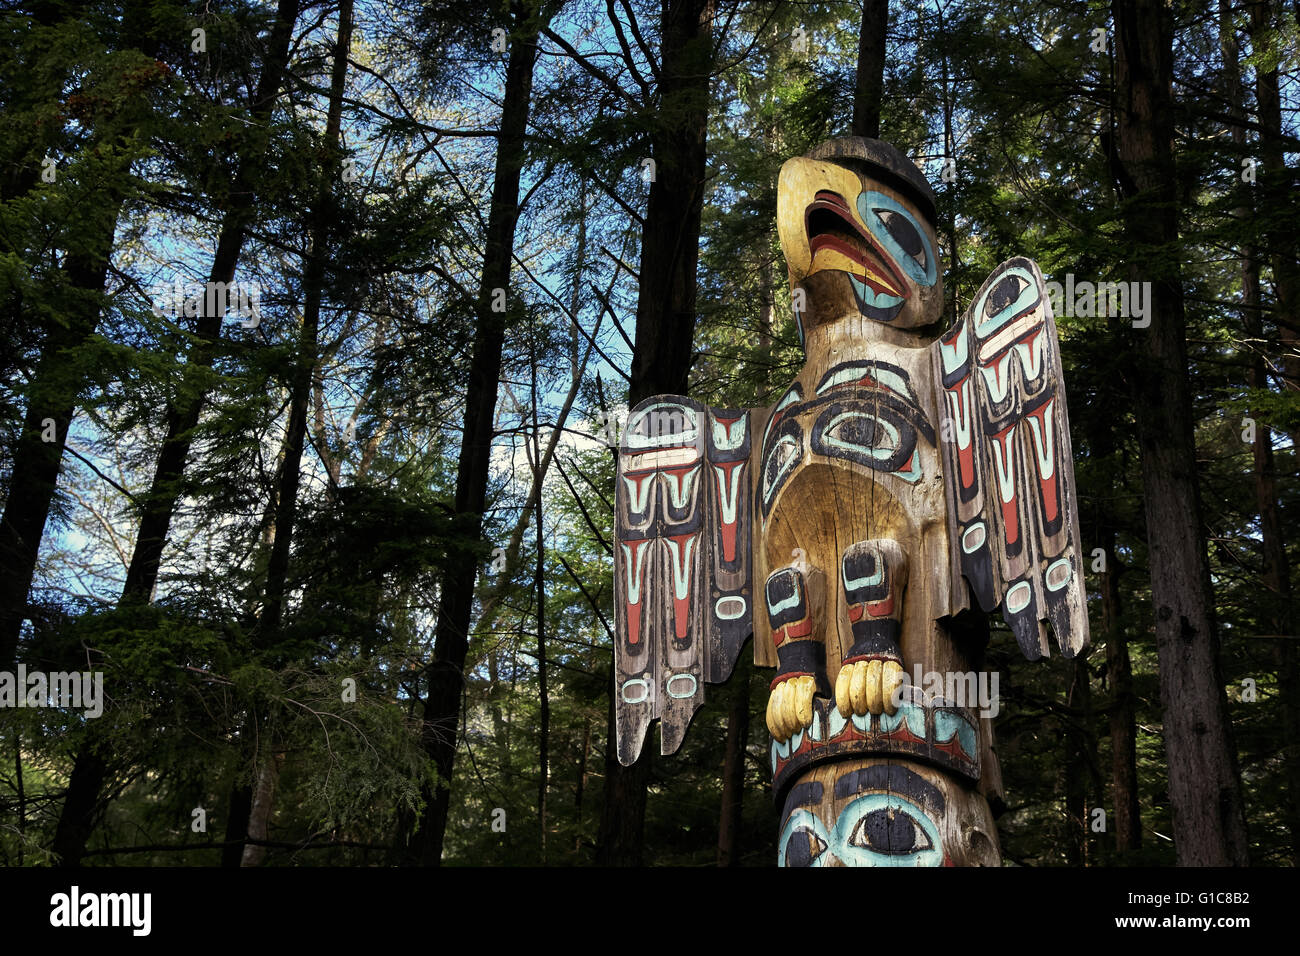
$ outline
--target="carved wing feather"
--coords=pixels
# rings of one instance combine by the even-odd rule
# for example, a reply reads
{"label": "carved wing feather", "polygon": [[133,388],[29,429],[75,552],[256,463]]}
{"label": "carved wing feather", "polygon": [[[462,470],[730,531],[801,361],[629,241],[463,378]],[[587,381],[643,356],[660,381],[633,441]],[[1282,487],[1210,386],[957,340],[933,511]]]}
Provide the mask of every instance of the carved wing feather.
{"label": "carved wing feather", "polygon": [[620,761],[627,766],[637,759],[652,720],[661,718],[661,753],[676,752],[694,715],[704,701],[704,683],[722,683],[730,676],[741,648],[752,632],[751,414],[743,410],[715,409],[681,396],[653,396],[633,408],[619,446],[616,506],[615,590],[616,613],[616,718]]}
{"label": "carved wing feather", "polygon": [[1035,262],[1018,256],[997,266],[957,324],[933,346],[938,405],[943,422],[941,439],[952,556],[953,612],[966,606],[961,579],[964,575],[983,610],[990,611],[999,605],[1025,656],[1032,661],[1049,654],[1045,621],[1049,620],[1063,655],[1072,657],[1088,644],[1088,627],[1070,435],[1057,334],[1042,275]]}

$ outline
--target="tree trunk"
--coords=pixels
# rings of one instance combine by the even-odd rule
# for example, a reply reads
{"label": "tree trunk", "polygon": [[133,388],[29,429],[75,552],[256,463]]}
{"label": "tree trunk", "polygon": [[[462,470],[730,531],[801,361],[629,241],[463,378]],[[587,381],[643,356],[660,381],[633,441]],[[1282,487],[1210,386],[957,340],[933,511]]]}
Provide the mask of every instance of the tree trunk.
{"label": "tree trunk", "polygon": [[1114,533],[1110,530],[1105,540],[1105,570],[1102,574],[1102,608],[1103,628],[1106,635],[1107,670],[1112,688],[1109,722],[1112,756],[1112,778],[1115,848],[1121,854],[1138,850],[1141,845],[1141,826],[1136,757],[1136,704],[1130,659],[1122,617],[1120,578],[1125,569],[1120,563],[1114,547]]}
{"label": "tree trunk", "polygon": [[277,500],[274,540],[268,564],[265,607],[257,626],[264,643],[280,627],[295,520],[302,458],[305,444],[313,379],[317,369],[319,324],[323,298],[331,229],[335,216],[334,194],[342,167],[340,144],[341,117],[352,31],[353,0],[342,0],[339,6],[339,24],[331,72],[331,83],[323,150],[320,187],[310,216],[309,245],[303,272],[303,322],[291,385],[290,411]]}
{"label": "tree trunk", "polygon": [[[221,306],[209,313],[206,297],[196,328],[199,343],[187,358],[184,384],[165,410],[167,427],[148,494],[143,499],[144,507],[123,591],[123,601],[151,601],[172,518],[183,492],[181,481],[193,434],[207,399],[204,394],[194,394],[193,380],[211,368],[225,313]],[[246,232],[254,216],[252,180],[259,174],[267,144],[266,132],[288,63],[290,43],[299,8],[299,0],[279,0],[274,24],[269,35],[265,69],[259,79],[247,143],[240,156],[209,276],[210,283],[233,283]]]}
{"label": "tree trunk", "polygon": [[[282,751],[269,756],[259,766],[252,796],[247,828],[247,837],[264,841],[268,839],[270,818],[274,807],[275,790],[285,755]],[[259,866],[265,861],[267,846],[253,844],[244,844],[241,865],[245,867]]]}
{"label": "tree trunk", "polygon": [[[539,843],[541,864],[547,863],[547,805],[550,733],[549,726],[549,697],[547,676],[546,627],[546,598],[544,552],[544,522],[543,509],[539,506],[534,509],[537,536],[534,582],[537,605],[536,610],[539,711],[539,772],[538,795]],[[534,486],[541,487],[542,454],[538,420],[538,408],[542,397],[538,389],[537,372],[539,358],[535,323],[532,330],[532,431]]]}
{"label": "tree trunk", "polygon": [[1158,0],[1116,0],[1113,6],[1116,54],[1115,75],[1120,163],[1129,192],[1123,215],[1132,255],[1153,283],[1148,327],[1134,332],[1142,374],[1133,376],[1141,452],[1147,532],[1174,835],[1179,865],[1248,865],[1248,844],[1243,804],[1218,657],[1219,645],[1207,556],[1202,530],[1185,333],[1184,299],[1178,262],[1179,243],[1173,148],[1172,33],[1170,18]]}
{"label": "tree trunk", "polygon": [[[511,35],[493,188],[477,308],[478,323],[472,348],[470,373],[466,396],[466,415],[456,481],[455,517],[459,546],[450,546],[440,574],[439,611],[435,630],[434,659],[427,669],[429,690],[425,701],[422,740],[425,753],[433,760],[440,778],[437,787],[421,786],[426,807],[418,823],[408,819],[400,824],[396,850],[404,862],[435,866],[440,864],[447,819],[473,601],[493,433],[493,424],[506,330],[505,315],[492,311],[493,290],[508,291],[519,202],[519,189],[540,22],[533,3],[512,3],[515,29]],[[414,835],[405,835],[415,825]]]}
{"label": "tree trunk", "polygon": [[1066,864],[1077,867],[1088,865],[1093,843],[1099,836],[1093,829],[1092,812],[1095,808],[1092,797],[1090,765],[1096,750],[1095,736],[1091,730],[1092,712],[1090,674],[1086,649],[1067,664],[1071,682],[1066,696],[1070,715],[1066,717],[1063,738],[1065,753],[1064,769],[1067,824],[1065,844]]}
{"label": "tree trunk", "polygon": [[[268,563],[263,609],[253,633],[254,645],[262,649],[274,646],[281,626],[290,555],[296,521],[301,465],[306,438],[311,393],[318,360],[318,336],[332,226],[335,220],[334,194],[341,171],[340,130],[347,69],[353,26],[353,0],[340,0],[337,37],[332,57],[331,78],[318,191],[309,215],[308,242],[303,271],[303,321],[295,363],[291,373],[289,415],[279,479],[272,548]],[[246,835],[265,839],[265,826],[274,805],[275,753],[253,754],[256,764],[254,789],[250,795]],[[264,848],[244,845],[240,857],[240,866],[258,865],[265,854]],[[266,725],[259,706],[257,717],[249,717],[262,723],[252,739],[261,739]]]}
{"label": "tree trunk", "polygon": [[[706,139],[712,63],[712,0],[663,0],[661,24],[660,113],[650,140],[657,175],[651,184],[643,231],[635,340],[630,375],[629,408],[655,394],[687,394],[696,311],[698,245],[706,174]],[[654,744],[649,739],[639,759],[630,767],[623,767],[617,757],[613,675],[610,671],[604,802],[598,841],[598,865],[641,865],[646,797]]]}
{"label": "tree trunk", "polygon": [[852,135],[871,138],[880,138],[880,115],[882,102],[886,53],[886,36],[889,14],[888,0],[863,0],[863,7],[857,59]]}
{"label": "tree trunk", "polygon": [[751,666],[743,660],[738,663],[730,681],[725,752],[723,771],[721,808],[718,845],[718,867],[734,867],[740,864],[742,838],[745,759],[749,731]]}

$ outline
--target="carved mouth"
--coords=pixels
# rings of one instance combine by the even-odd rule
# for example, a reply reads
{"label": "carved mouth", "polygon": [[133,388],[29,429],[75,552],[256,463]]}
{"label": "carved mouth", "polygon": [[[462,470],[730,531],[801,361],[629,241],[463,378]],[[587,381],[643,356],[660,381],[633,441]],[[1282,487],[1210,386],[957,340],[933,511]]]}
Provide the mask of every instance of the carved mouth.
{"label": "carved mouth", "polygon": [[[827,270],[845,271],[865,286],[871,295],[906,300],[909,296],[908,287],[885,253],[880,249],[872,237],[857,224],[846,201],[836,193],[824,190],[818,192],[806,209],[805,224],[811,263],[808,274]],[[887,308],[891,305],[887,298],[880,304]]]}

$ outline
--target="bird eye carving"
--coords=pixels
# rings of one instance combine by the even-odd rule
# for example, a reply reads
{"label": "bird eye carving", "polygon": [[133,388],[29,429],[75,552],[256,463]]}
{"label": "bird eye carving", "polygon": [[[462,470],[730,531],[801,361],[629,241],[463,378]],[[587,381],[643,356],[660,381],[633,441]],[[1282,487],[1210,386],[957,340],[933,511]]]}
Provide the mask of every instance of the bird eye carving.
{"label": "bird eye carving", "polygon": [[876,214],[903,252],[912,258],[923,271],[928,267],[924,240],[914,224],[903,214],[890,210],[876,210]]}
{"label": "bird eye carving", "polygon": [[858,210],[874,237],[902,271],[914,282],[923,287],[933,286],[937,280],[937,264],[930,240],[924,228],[907,207],[892,197],[876,191],[860,193],[858,200]]}
{"label": "bird eye carving", "polygon": [[1029,284],[1016,275],[1012,274],[1004,277],[989,293],[985,310],[987,316],[991,317],[997,315],[1017,302],[1023,289]]}

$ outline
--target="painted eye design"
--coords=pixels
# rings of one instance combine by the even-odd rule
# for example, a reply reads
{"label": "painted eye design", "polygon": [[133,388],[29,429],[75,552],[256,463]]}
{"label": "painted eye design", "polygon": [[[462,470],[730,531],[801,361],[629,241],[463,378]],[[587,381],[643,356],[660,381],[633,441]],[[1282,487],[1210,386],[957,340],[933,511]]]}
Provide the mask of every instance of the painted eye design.
{"label": "painted eye design", "polygon": [[845,412],[830,419],[822,430],[823,439],[831,445],[863,453],[877,460],[889,459],[896,453],[901,443],[901,437],[898,429],[889,423],[869,414],[857,412]]}
{"label": "painted eye design", "polygon": [[857,211],[872,234],[901,270],[914,282],[923,287],[933,286],[937,280],[936,259],[926,230],[907,208],[894,198],[874,190],[860,193],[857,200]]}
{"label": "painted eye design", "polygon": [[812,452],[830,457],[855,462],[877,471],[894,472],[907,465],[915,449],[917,437],[916,428],[903,412],[883,401],[869,403],[833,403],[816,421],[812,434]]}
{"label": "painted eye design", "polygon": [[1033,308],[1039,302],[1039,290],[1030,273],[1022,269],[1012,268],[991,286],[977,304],[975,314],[977,318],[976,335],[982,338],[992,335],[1013,319]]}
{"label": "painted eye design", "polygon": [[927,264],[925,244],[921,235],[911,220],[901,213],[887,210],[876,210],[876,214],[903,252],[912,258],[922,270],[926,270]]}
{"label": "painted eye design", "polygon": [[788,867],[811,867],[822,855],[829,845],[812,827],[798,826],[791,832],[784,845],[783,856],[784,865]]}
{"label": "painted eye design", "polygon": [[858,820],[849,838],[848,844],[878,853],[894,856],[917,854],[934,848],[934,844],[925,827],[901,806],[891,805],[883,808],[872,810]]}

